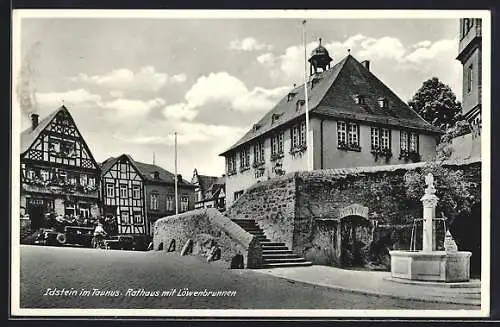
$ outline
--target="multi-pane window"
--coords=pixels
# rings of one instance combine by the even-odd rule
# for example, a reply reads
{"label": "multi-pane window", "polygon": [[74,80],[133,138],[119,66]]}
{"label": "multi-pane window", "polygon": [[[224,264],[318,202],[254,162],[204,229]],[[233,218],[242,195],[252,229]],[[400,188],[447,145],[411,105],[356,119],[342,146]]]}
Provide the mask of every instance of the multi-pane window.
{"label": "multi-pane window", "polygon": [[50,179],[50,175],[49,171],[45,170],[42,169],[40,172],[41,177],[43,181],[46,181]]}
{"label": "multi-pane window", "polygon": [[353,123],[349,123],[348,126],[348,144],[351,145],[359,145],[359,140],[358,135],[359,131],[359,127],[357,124]]}
{"label": "multi-pane window", "polygon": [[400,136],[400,148],[402,152],[414,152],[418,153],[418,134],[416,133],[409,132],[405,131],[401,131]]}
{"label": "multi-pane window", "polygon": [[143,224],[143,217],[140,211],[135,211],[134,214],[134,224],[141,225],[139,224]]}
{"label": "multi-pane window", "polygon": [[264,143],[262,142],[258,142],[260,143],[255,144],[254,149],[254,163],[259,164],[257,163],[262,163],[265,161],[264,156]]}
{"label": "multi-pane window", "polygon": [[359,125],[353,122],[337,121],[337,130],[338,144],[339,148],[349,149],[354,150],[359,150]]}
{"label": "multi-pane window", "polygon": [[166,201],[166,210],[169,211],[173,211],[174,209],[174,196],[168,195],[167,194]]}
{"label": "multi-pane window", "polygon": [[337,124],[338,142],[340,144],[346,144],[347,142],[347,125],[346,123],[342,121],[338,121]]}
{"label": "multi-pane window", "polygon": [[107,183],[106,186],[106,193],[107,197],[114,197],[114,185],[111,183]]}
{"label": "multi-pane window", "polygon": [[89,177],[88,180],[88,186],[93,187],[95,186],[95,178],[93,177]]}
{"label": "multi-pane window", "polygon": [[292,149],[306,144],[306,124],[305,122],[301,122],[301,123],[291,128],[291,147]]}
{"label": "multi-pane window", "polygon": [[387,128],[384,128],[372,127],[372,139],[371,137],[372,145],[372,150],[390,150],[391,148],[391,130]]}
{"label": "multi-pane window", "polygon": [[84,186],[87,185],[88,181],[87,175],[85,174],[80,174],[80,185]]}
{"label": "multi-pane window", "polygon": [[246,168],[250,166],[250,150],[247,146],[247,148],[242,149],[240,153],[240,168]]}
{"label": "multi-pane window", "polygon": [[136,199],[140,199],[140,186],[138,185],[134,185],[133,188],[133,198]]}
{"label": "multi-pane window", "polygon": [[67,179],[67,175],[66,171],[59,171],[59,179],[63,181],[66,181]]}
{"label": "multi-pane window", "polygon": [[120,193],[120,198],[124,199],[128,197],[128,192],[127,185],[121,184],[119,189]]}
{"label": "multi-pane window", "polygon": [[150,197],[151,202],[150,205],[152,210],[158,210],[158,203],[159,195],[157,194],[151,194],[151,199]]}
{"label": "multi-pane window", "polygon": [[383,128],[381,130],[381,148],[384,149],[390,149],[391,147],[391,134],[389,129]]}
{"label": "multi-pane window", "polygon": [[236,158],[233,154],[228,157],[227,158],[227,167],[228,173],[230,173],[235,172],[236,168]]}
{"label": "multi-pane window", "polygon": [[409,149],[409,133],[405,131],[401,131],[400,134],[400,147],[401,151],[408,151]]}
{"label": "multi-pane window", "polygon": [[410,133],[409,138],[409,150],[413,152],[418,152],[418,135],[415,133]]}
{"label": "multi-pane window", "polygon": [[380,129],[375,127],[372,127],[371,130],[371,146],[372,150],[375,149],[379,149],[380,147]]}
{"label": "multi-pane window", "polygon": [[129,212],[125,211],[122,211],[121,214],[121,223],[124,225],[130,225],[130,219]]}
{"label": "multi-pane window", "polygon": [[282,154],[283,152],[284,136],[284,132],[282,131],[280,131],[271,138],[271,154],[273,155]]}
{"label": "multi-pane window", "polygon": [[188,211],[189,199],[187,196],[182,196],[181,199],[181,212],[183,212]]}

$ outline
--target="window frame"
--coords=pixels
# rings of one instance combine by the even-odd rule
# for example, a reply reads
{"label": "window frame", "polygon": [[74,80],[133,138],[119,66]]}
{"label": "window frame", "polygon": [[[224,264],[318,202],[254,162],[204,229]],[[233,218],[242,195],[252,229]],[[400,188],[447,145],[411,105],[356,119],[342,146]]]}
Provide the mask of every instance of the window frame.
{"label": "window frame", "polygon": [[159,194],[157,193],[151,193],[150,196],[150,208],[155,211],[159,210]]}
{"label": "window frame", "polygon": [[[141,197],[141,189],[140,185],[133,185],[132,188],[132,198],[135,199],[140,199]],[[136,191],[138,192],[136,197]]]}
{"label": "window frame", "polygon": [[[119,198],[122,199],[128,199],[128,186],[125,184],[119,184]],[[123,190],[125,193],[125,195],[122,194]]]}
{"label": "window frame", "polygon": [[[120,214],[120,219],[121,225],[131,225],[130,213],[127,211],[121,211]],[[128,218],[126,219],[125,220],[125,215]]]}
{"label": "window frame", "polygon": [[[144,223],[143,215],[142,215],[141,211],[134,211],[133,216],[133,224],[136,225],[143,225]],[[137,219],[138,216],[141,219]]]}
{"label": "window frame", "polygon": [[185,212],[189,210],[189,197],[187,196],[181,196],[180,199],[180,212]]}
{"label": "window frame", "polygon": [[106,197],[113,198],[115,197],[115,185],[112,183],[106,183]]}

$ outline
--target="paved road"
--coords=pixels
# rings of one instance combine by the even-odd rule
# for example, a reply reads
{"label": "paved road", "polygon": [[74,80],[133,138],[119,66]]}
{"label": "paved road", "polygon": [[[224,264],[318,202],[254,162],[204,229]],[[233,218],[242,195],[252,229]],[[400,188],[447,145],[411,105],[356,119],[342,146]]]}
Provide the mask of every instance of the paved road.
{"label": "paved road", "polygon": [[[163,252],[140,252],[33,246],[21,246],[21,308],[132,308],[199,309],[289,309],[293,308],[310,309],[456,309],[468,308],[460,305],[432,303],[396,299],[383,296],[371,296],[341,291],[307,284],[297,283],[249,270],[231,270],[221,263],[208,264],[195,257],[183,257]],[[236,291],[236,296],[177,296],[185,287],[192,291],[206,290]],[[78,293],[83,289],[88,290],[98,289],[109,293],[100,296],[94,295],[85,296],[75,295],[44,295],[49,288],[64,289]],[[141,293],[141,289],[151,292],[172,291],[170,295],[166,293],[162,296],[147,296],[143,293],[135,296],[126,295],[129,289]]]}

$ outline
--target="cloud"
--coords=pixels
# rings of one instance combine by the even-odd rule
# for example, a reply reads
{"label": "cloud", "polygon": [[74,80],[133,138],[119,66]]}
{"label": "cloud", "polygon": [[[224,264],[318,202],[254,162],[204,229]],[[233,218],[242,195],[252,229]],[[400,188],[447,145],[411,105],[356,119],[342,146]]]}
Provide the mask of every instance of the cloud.
{"label": "cloud", "polygon": [[256,59],[260,64],[267,65],[273,65],[276,60],[276,56],[272,53],[265,53],[263,54],[258,56]]}
{"label": "cloud", "polygon": [[160,107],[165,105],[165,101],[161,98],[157,98],[145,101],[141,100],[137,100],[120,98],[112,101],[104,102],[100,103],[100,107],[104,109],[108,109],[112,110],[112,115],[116,114],[121,117],[140,116],[144,116],[148,113],[154,108]]}
{"label": "cloud", "polygon": [[192,87],[185,93],[185,102],[170,105],[164,108],[163,113],[166,118],[193,120],[199,111],[210,105],[218,105],[228,107],[235,111],[244,112],[256,112],[270,110],[279,99],[286,94],[289,87],[279,87],[272,89],[267,89],[260,87],[249,89],[242,81],[226,72],[219,72],[215,73],[211,73],[207,76],[200,77]]}
{"label": "cloud", "polygon": [[383,37],[378,39],[374,38],[367,38],[361,41],[360,45],[361,49],[357,52],[359,57],[365,58],[373,60],[387,59],[400,60],[404,57],[405,53],[405,49],[403,45],[399,39],[391,37]]}
{"label": "cloud", "polygon": [[101,96],[96,94],[92,94],[84,89],[77,89],[63,92],[36,93],[37,102],[40,106],[56,108],[63,104],[77,107],[86,104],[94,104],[99,102],[102,100]]}
{"label": "cloud", "polygon": [[129,143],[145,145],[173,145],[174,143],[173,130],[178,133],[177,141],[179,145],[198,143],[215,142],[221,139],[221,138],[235,140],[236,138],[240,137],[246,132],[246,128],[230,126],[207,124],[196,122],[178,122],[171,122],[168,129],[159,130],[155,129],[156,132],[154,134],[146,132],[142,129],[134,135],[130,136],[126,136],[121,132],[116,132],[115,137],[121,140]]}
{"label": "cloud", "polygon": [[426,40],[418,42],[411,46],[411,48],[412,48],[429,47],[432,43],[432,42],[428,40]]}
{"label": "cloud", "polygon": [[270,50],[272,49],[272,46],[258,41],[254,38],[252,37],[247,37],[245,38],[239,41],[239,39],[231,41],[230,46],[229,44],[229,49],[233,50],[244,51],[252,51],[261,50],[265,49]]}
{"label": "cloud", "polygon": [[167,118],[172,119],[183,120],[181,119],[189,120],[193,120],[197,115],[197,111],[193,110],[193,109],[188,107],[185,103],[179,103],[175,104],[166,106],[163,110],[163,115]]}
{"label": "cloud", "polygon": [[423,42],[412,52],[406,55],[403,59],[407,62],[415,64],[419,64],[425,61],[429,61],[437,59],[445,54],[448,54],[447,59],[450,53],[455,57],[458,48],[456,40],[451,40],[445,39],[433,43],[427,42]]}
{"label": "cloud", "polygon": [[119,91],[129,90],[133,91],[156,92],[168,83],[172,84],[177,83],[183,83],[186,79],[186,75],[182,73],[177,75],[170,76],[165,73],[156,72],[155,68],[151,66],[142,67],[138,72],[134,72],[128,69],[123,68],[114,70],[108,73],[101,75],[94,75],[90,76],[86,74],[82,73],[75,77],[68,78],[74,82],[80,82],[100,86]]}

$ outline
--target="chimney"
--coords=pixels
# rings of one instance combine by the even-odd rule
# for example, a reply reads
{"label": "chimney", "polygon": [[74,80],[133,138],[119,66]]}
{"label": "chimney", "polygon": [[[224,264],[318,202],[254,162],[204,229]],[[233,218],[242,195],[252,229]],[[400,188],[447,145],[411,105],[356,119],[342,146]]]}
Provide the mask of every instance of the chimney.
{"label": "chimney", "polygon": [[360,63],[363,65],[369,72],[370,70],[370,62],[369,60],[365,60]]}
{"label": "chimney", "polygon": [[35,113],[33,113],[32,115],[31,113],[32,129],[33,130],[38,126],[39,120],[39,115]]}

